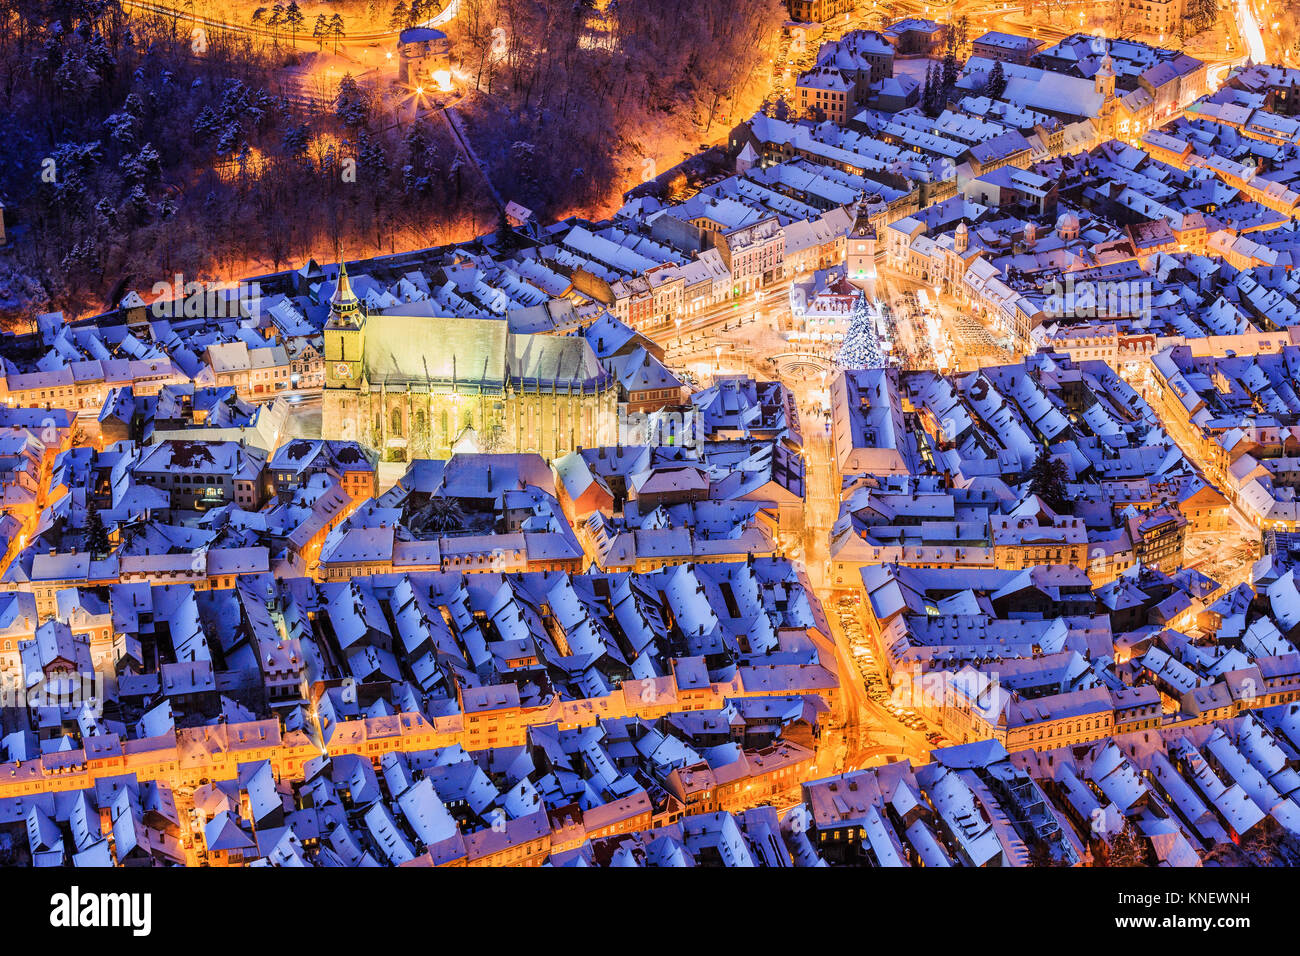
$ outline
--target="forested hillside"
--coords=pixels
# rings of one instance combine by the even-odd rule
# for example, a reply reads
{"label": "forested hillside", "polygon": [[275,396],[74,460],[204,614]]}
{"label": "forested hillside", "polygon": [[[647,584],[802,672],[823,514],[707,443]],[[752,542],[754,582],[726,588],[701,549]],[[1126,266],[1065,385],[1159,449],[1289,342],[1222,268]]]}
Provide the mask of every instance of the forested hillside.
{"label": "forested hillside", "polygon": [[8,208],[10,243],[0,254],[0,311],[9,320],[46,308],[94,310],[128,286],[147,289],[179,272],[188,279],[233,278],[278,268],[343,244],[351,257],[447,241],[496,225],[491,208],[480,201],[441,122],[426,118],[398,126],[384,118],[385,106],[369,88],[345,81],[337,102],[321,113],[299,106],[282,80],[282,68],[305,53],[227,35],[192,36],[182,21],[129,19],[114,3],[98,0],[0,0],[0,108],[6,134],[0,138],[0,196]]}
{"label": "forested hillside", "polygon": [[[198,32],[180,16],[128,16],[114,0],[0,0],[0,191],[12,235],[0,255],[0,319],[11,322],[54,307],[77,313],[101,309],[128,288],[147,289],[179,272],[188,280],[237,279],[345,249],[350,258],[462,240],[496,228],[499,217],[476,170],[458,152],[434,97],[415,97],[382,71],[335,80],[326,95],[305,103],[298,77],[312,75],[316,57],[347,65],[349,55],[309,36]],[[607,214],[624,191],[672,166],[703,142],[715,142],[760,104],[770,80],[770,59],[785,13],[779,0],[625,0],[601,6],[593,0],[460,0],[451,34],[459,111],[500,195],[531,207],[542,217]],[[230,22],[248,20],[237,7]]]}

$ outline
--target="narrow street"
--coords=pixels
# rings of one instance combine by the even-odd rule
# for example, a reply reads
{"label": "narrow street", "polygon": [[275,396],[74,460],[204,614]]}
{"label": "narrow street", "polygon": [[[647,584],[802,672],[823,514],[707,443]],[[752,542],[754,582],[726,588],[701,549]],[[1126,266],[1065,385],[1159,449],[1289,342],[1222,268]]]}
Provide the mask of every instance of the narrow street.
{"label": "narrow street", "polygon": [[[840,498],[833,465],[833,446],[825,412],[829,411],[829,386],[839,368],[832,357],[836,349],[829,344],[814,351],[791,341],[778,329],[781,317],[788,309],[788,281],[764,290],[761,299],[749,299],[749,308],[738,313],[729,307],[682,328],[681,339],[668,339],[667,361],[677,370],[690,369],[704,388],[710,385],[714,375],[747,374],[758,380],[780,380],[791,392],[800,411],[805,481],[804,525],[800,530],[797,550],[789,555],[802,565],[824,609],[836,648],[836,662],[849,714],[847,726],[831,731],[823,749],[833,757],[835,772],[906,758],[917,764],[927,762],[930,746],[923,730],[912,729],[868,693],[863,674],[840,616],[842,594],[829,587],[829,554],[831,531],[839,513]],[[868,296],[875,292],[874,284],[868,283]]]}

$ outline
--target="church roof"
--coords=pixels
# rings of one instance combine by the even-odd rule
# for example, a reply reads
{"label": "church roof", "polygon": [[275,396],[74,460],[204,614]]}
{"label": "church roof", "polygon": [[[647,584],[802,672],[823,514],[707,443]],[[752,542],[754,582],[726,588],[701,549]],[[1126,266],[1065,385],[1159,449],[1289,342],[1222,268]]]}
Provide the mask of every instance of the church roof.
{"label": "church roof", "polygon": [[366,376],[371,383],[462,382],[500,388],[505,385],[508,324],[501,319],[480,319],[393,314],[389,312],[371,317],[366,324],[364,355]]}
{"label": "church roof", "polygon": [[602,377],[603,370],[593,350],[586,339],[578,337],[522,334],[510,336],[508,366],[512,378],[534,381],[564,383],[594,380]]}
{"label": "church roof", "polygon": [[369,318],[365,328],[364,362],[366,379],[373,384],[451,383],[495,389],[504,388],[507,379],[541,386],[591,383],[608,377],[587,340],[582,337],[511,333],[505,320],[405,315],[389,311]]}

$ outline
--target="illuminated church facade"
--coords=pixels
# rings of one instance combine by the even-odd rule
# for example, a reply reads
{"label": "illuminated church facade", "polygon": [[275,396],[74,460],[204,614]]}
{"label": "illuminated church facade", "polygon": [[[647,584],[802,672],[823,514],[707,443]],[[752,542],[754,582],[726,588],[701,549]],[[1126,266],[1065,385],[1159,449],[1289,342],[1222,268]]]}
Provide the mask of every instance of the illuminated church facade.
{"label": "illuminated church facade", "polygon": [[383,460],[402,461],[417,458],[445,458],[457,451],[536,452],[551,460],[577,449],[615,442],[618,424],[618,386],[583,337],[511,333],[505,320],[446,317],[427,314],[427,303],[416,303],[368,316],[363,312],[343,267],[331,303],[331,313],[324,330],[325,383],[322,402],[322,437],[357,440],[377,448]]}

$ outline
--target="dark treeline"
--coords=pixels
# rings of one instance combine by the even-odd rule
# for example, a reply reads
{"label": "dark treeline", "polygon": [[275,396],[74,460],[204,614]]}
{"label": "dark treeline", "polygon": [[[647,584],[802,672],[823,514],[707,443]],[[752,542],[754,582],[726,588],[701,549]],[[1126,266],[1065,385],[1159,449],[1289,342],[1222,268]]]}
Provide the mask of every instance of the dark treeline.
{"label": "dark treeline", "polygon": [[336,101],[323,111],[310,108],[283,79],[300,54],[286,46],[258,48],[239,36],[193,34],[182,20],[128,18],[112,0],[0,0],[0,195],[8,208],[11,244],[0,252],[0,318],[10,321],[50,307],[79,312],[100,307],[128,287],[146,290],[180,271],[189,279],[232,278],[280,268],[314,254],[331,254],[337,243],[352,257],[439,242],[490,226],[494,216],[482,205],[440,121],[398,125],[386,116],[383,94],[345,79]]}

